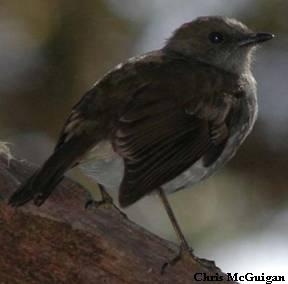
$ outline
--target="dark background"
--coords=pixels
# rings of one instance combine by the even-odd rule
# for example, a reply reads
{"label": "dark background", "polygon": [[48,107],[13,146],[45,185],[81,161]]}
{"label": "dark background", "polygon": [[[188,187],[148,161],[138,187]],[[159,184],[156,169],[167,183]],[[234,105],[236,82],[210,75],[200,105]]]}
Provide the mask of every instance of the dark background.
{"label": "dark background", "polygon": [[[272,32],[278,36],[258,50],[254,66],[255,76],[258,82],[259,106],[259,118],[253,132],[234,159],[213,177],[190,190],[183,191],[170,196],[178,218],[191,244],[198,255],[212,259],[227,272],[247,272],[288,275],[287,269],[288,253],[287,237],[288,225],[288,192],[287,188],[288,148],[288,110],[287,82],[288,64],[288,2],[284,0],[255,0],[251,1],[209,0],[205,1],[195,0],[120,0],[81,0],[39,0],[1,0],[0,5],[0,140],[10,142],[10,148],[15,156],[40,164],[50,153],[64,121],[73,105],[92,84],[111,68],[131,56],[160,47],[178,25],[202,15],[224,15],[238,18],[254,30]],[[157,196],[150,196],[127,210],[128,216],[155,233],[171,240],[177,240]],[[93,191],[93,184],[81,176],[80,181]],[[76,171],[73,176],[80,176]]]}

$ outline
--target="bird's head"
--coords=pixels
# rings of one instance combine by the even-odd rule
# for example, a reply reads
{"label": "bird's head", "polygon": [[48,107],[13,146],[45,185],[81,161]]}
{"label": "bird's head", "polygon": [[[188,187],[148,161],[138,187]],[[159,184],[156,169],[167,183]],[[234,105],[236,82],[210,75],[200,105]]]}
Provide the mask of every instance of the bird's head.
{"label": "bird's head", "polygon": [[164,51],[170,53],[198,60],[225,70],[231,72],[239,74],[243,72],[249,71],[251,63],[252,52],[258,44],[273,38],[273,34],[267,33],[256,33],[240,22],[234,19],[217,16],[210,16],[208,17],[200,17],[193,21],[182,25],[182,26],[175,31],[164,47]]}

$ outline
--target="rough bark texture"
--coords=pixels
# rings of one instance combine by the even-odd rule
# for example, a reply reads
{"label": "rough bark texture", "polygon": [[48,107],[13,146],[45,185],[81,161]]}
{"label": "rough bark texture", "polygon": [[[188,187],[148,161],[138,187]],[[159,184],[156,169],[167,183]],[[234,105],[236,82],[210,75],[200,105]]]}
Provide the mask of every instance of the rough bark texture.
{"label": "rough bark texture", "polygon": [[[176,246],[148,232],[142,228],[121,216],[118,212],[106,209],[87,210],[83,207],[87,200],[87,193],[78,184],[66,179],[60,184],[54,194],[40,207],[29,204],[15,210],[6,205],[7,198],[14,192],[21,182],[27,178],[33,171],[33,167],[24,161],[11,160],[8,167],[7,159],[0,155],[0,245],[1,249],[0,260],[0,283],[35,283],[39,284],[52,283],[134,283],[199,283],[194,280],[194,273],[206,273],[206,275],[224,275],[217,268],[209,269],[190,259],[186,259],[167,269],[164,275],[159,274],[163,263],[174,256],[177,250]],[[229,281],[203,281],[201,283],[226,283]]]}

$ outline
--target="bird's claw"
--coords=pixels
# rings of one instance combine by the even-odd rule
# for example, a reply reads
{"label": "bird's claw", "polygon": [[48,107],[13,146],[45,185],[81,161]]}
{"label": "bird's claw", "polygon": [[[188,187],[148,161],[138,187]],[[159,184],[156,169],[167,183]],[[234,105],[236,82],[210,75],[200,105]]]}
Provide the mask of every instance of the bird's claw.
{"label": "bird's claw", "polygon": [[113,203],[113,199],[107,194],[107,196],[102,196],[102,200],[96,201],[98,200],[92,200],[92,199],[87,201],[85,205],[85,209],[100,209],[98,208],[112,209],[116,210],[121,216],[127,219],[127,215],[123,212]]}
{"label": "bird's claw", "polygon": [[111,209],[113,207],[112,204],[107,202],[108,201],[102,200],[99,201],[95,200],[88,200],[85,205],[85,209],[97,209],[102,207],[106,209]]}
{"label": "bird's claw", "polygon": [[173,266],[178,262],[187,258],[191,259],[195,261],[198,261],[198,259],[194,256],[193,251],[191,248],[188,249],[181,246],[179,251],[177,255],[175,257],[168,261],[163,264],[161,270],[161,274],[164,274],[168,266]]}
{"label": "bird's claw", "polygon": [[190,261],[196,262],[210,270],[217,270],[218,272],[219,268],[216,265],[214,261],[206,260],[208,259],[200,258],[196,257],[193,253],[193,251],[190,247],[189,249],[181,246],[179,251],[177,255],[172,259],[170,261],[166,262],[162,265],[161,272],[161,274],[164,274],[168,266],[173,266],[178,262],[187,259]]}
{"label": "bird's claw", "polygon": [[195,260],[201,265],[209,269],[210,270],[215,270],[215,269],[219,270],[220,269],[216,266],[215,261],[211,261],[203,258],[199,258],[195,256],[194,255]]}

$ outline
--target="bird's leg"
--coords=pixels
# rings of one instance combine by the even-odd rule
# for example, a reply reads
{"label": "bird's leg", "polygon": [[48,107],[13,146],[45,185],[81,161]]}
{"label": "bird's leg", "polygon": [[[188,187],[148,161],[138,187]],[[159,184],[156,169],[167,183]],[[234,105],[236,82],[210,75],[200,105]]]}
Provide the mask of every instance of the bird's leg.
{"label": "bird's leg", "polygon": [[215,267],[215,263],[202,259],[200,259],[195,256],[194,256],[192,248],[190,248],[186,239],[185,238],[184,234],[183,234],[174,214],[167,198],[162,188],[158,189],[159,196],[163,204],[167,214],[171,222],[175,232],[180,242],[180,246],[179,253],[171,260],[163,264],[162,268],[161,269],[161,273],[164,273],[167,266],[171,266],[175,265],[178,261],[182,260],[188,257],[193,260],[200,263],[205,266],[211,267],[211,266]]}
{"label": "bird's leg", "polygon": [[98,183],[102,199],[98,201],[96,200],[91,199],[86,202],[85,207],[86,209],[93,208],[98,208],[102,207],[110,209],[116,209],[123,217],[127,218],[126,214],[124,213],[114,204],[113,199],[107,192],[103,186],[99,184]]}

